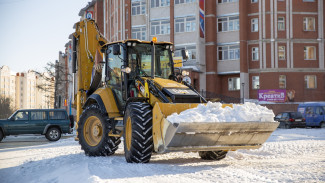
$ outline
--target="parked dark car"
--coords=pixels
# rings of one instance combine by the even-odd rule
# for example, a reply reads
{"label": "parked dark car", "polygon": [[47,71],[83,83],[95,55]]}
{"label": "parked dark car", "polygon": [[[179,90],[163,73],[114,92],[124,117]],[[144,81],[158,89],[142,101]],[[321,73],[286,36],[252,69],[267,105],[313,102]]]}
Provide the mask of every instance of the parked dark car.
{"label": "parked dark car", "polygon": [[74,119],[68,116],[66,111],[62,109],[25,109],[23,110],[18,110],[11,115],[8,119],[4,120],[0,120],[0,143],[3,138],[10,135],[31,134],[40,134],[45,135],[46,138],[51,141],[56,141],[60,139],[62,133],[71,133],[74,125]]}
{"label": "parked dark car", "polygon": [[306,123],[305,119],[300,112],[288,111],[289,112],[284,112],[277,114],[274,120],[280,122],[279,128],[285,128],[287,129],[296,127],[300,127],[304,128],[306,127]]}

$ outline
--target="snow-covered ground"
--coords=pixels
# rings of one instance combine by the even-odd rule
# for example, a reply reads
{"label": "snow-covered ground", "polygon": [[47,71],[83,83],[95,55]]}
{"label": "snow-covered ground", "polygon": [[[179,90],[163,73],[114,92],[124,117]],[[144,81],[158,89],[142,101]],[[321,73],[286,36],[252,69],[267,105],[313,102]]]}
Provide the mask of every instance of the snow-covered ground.
{"label": "snow-covered ground", "polygon": [[149,164],[129,164],[125,162],[122,144],[115,155],[108,157],[89,157],[85,156],[78,143],[71,137],[56,142],[43,144],[36,146],[9,148],[1,148],[3,144],[10,140],[14,141],[22,137],[9,137],[0,143],[0,183],[9,183],[30,182],[41,183],[72,182],[76,183],[83,182],[129,182],[133,183],[140,182],[174,182],[184,182],[188,183],[195,182],[309,182],[325,182],[325,129],[277,129],[263,146],[262,148],[255,150],[240,150],[233,152],[229,152],[226,158],[220,161],[208,161],[200,159],[197,153],[178,153],[154,154]]}

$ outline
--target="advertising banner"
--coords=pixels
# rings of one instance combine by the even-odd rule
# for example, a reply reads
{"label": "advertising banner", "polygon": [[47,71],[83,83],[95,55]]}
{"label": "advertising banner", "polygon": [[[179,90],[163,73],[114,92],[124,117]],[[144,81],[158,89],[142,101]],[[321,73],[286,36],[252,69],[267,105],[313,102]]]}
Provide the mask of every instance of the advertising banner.
{"label": "advertising banner", "polygon": [[286,90],[277,89],[274,89],[270,90],[259,90],[258,93],[258,97],[259,101],[274,102],[285,102],[286,96]]}

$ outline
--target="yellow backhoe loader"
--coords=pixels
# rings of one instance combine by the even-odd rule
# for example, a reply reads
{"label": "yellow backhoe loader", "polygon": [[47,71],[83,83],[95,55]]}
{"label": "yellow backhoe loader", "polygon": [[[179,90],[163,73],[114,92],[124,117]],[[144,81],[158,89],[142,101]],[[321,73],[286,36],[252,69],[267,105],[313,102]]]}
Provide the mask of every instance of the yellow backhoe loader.
{"label": "yellow backhoe loader", "polygon": [[175,75],[172,56],[173,44],[169,42],[143,41],[132,39],[108,43],[99,32],[94,20],[84,20],[76,23],[76,30],[73,37],[73,55],[74,71],[78,79],[78,91],[76,99],[77,115],[77,138],[86,155],[93,156],[108,156],[114,154],[123,136],[124,142],[124,149],[126,161],[130,163],[148,163],[153,152],[160,153],[179,151],[187,152],[198,151],[201,158],[211,160],[219,160],[225,157],[228,151],[243,149],[255,149],[260,147],[277,127],[278,122],[244,122],[238,123],[232,122],[204,123],[200,122],[190,123],[172,123],[167,120],[167,116],[175,112],[179,113],[187,109],[194,108],[199,104],[207,102],[194,88],[185,82],[178,82]]}

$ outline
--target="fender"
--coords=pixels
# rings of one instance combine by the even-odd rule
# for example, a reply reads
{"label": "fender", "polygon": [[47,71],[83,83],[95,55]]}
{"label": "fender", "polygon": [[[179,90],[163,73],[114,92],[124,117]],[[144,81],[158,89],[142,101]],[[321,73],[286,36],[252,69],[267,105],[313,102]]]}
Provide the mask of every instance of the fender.
{"label": "fender", "polygon": [[112,91],[110,88],[107,88],[103,87],[105,88],[100,88],[96,90],[93,94],[88,97],[85,103],[82,108],[85,109],[86,107],[87,106],[94,103],[97,103],[102,112],[106,113],[110,116],[108,117],[116,117],[120,116],[120,112],[118,108]]}
{"label": "fender", "polygon": [[58,128],[62,134],[62,130],[60,126],[60,125],[47,124],[44,129],[42,135],[46,134],[47,130],[51,127],[53,126],[58,127]]}

